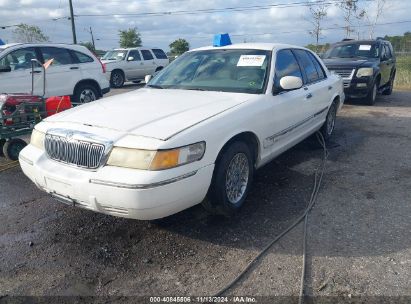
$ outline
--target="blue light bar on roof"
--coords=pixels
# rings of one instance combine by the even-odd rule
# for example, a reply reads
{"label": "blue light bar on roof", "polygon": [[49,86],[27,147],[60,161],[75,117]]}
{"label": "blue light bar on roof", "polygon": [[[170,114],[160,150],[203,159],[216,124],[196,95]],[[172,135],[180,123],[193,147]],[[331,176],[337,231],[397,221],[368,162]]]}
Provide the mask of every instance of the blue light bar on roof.
{"label": "blue light bar on roof", "polygon": [[0,38],[0,45],[5,45],[5,44]]}
{"label": "blue light bar on roof", "polygon": [[231,41],[230,37],[228,33],[224,33],[226,34],[218,34],[214,36],[213,46],[216,47],[220,47],[230,45],[232,44]]}

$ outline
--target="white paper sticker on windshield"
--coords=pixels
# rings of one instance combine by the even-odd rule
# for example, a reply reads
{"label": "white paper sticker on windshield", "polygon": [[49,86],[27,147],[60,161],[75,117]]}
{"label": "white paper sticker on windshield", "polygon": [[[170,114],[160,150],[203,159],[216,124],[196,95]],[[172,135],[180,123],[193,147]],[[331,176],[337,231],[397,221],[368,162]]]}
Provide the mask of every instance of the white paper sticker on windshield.
{"label": "white paper sticker on windshield", "polygon": [[359,48],[359,50],[366,51],[370,51],[372,46],[370,45],[360,45]]}
{"label": "white paper sticker on windshield", "polygon": [[124,56],[124,53],[119,53],[118,52],[117,57],[121,57]]}
{"label": "white paper sticker on windshield", "polygon": [[264,63],[266,56],[267,55],[241,55],[237,64],[237,66],[262,66],[263,62]]}

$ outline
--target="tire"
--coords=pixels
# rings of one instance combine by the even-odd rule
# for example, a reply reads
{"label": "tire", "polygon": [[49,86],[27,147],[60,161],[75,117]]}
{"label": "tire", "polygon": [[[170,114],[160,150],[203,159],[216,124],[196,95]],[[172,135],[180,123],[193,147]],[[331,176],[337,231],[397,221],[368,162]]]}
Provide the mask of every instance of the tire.
{"label": "tire", "polygon": [[[252,181],[254,173],[254,164],[252,152],[247,144],[240,141],[235,141],[228,148],[224,150],[216,163],[211,184],[206,198],[203,203],[204,208],[212,213],[230,216],[237,212],[243,205],[249,191]],[[235,192],[230,192],[229,189],[236,190]],[[239,165],[244,167],[239,170]]]}
{"label": "tire", "polygon": [[375,81],[374,82],[372,88],[369,92],[366,98],[365,99],[365,104],[371,106],[375,104],[378,91],[379,83],[377,80]]}
{"label": "tire", "polygon": [[335,128],[336,117],[338,104],[335,100],[330,107],[327,113],[326,120],[320,130],[323,136],[325,141],[328,141],[332,136],[333,132]]}
{"label": "tire", "polygon": [[155,73],[160,71],[164,68],[160,66],[161,67],[157,67],[155,71]]}
{"label": "tire", "polygon": [[6,142],[3,147],[3,152],[5,157],[10,160],[14,161],[18,160],[19,153],[20,153],[23,148],[27,145],[27,143],[21,139],[15,138],[17,139],[12,139]]}
{"label": "tire", "polygon": [[6,140],[4,139],[0,139],[0,157],[4,156],[3,149],[3,147],[6,142]]}
{"label": "tire", "polygon": [[384,95],[391,95],[393,90],[395,77],[395,71],[394,73],[391,77],[387,88],[381,93]]}
{"label": "tire", "polygon": [[100,96],[97,89],[94,85],[90,84],[80,84],[75,90],[73,97],[73,101],[75,105],[88,103],[97,100]]}
{"label": "tire", "polygon": [[111,87],[115,88],[119,88],[123,87],[125,80],[125,78],[123,72],[119,71],[120,70],[116,70],[111,73],[110,81]]}

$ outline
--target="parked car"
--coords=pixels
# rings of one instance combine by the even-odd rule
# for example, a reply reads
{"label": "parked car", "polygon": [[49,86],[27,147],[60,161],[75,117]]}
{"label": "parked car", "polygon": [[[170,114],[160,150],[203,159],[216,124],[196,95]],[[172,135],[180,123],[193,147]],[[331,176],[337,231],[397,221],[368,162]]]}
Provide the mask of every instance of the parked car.
{"label": "parked car", "polygon": [[248,43],[195,49],[179,57],[152,79],[145,88],[103,99],[94,103],[55,115],[36,125],[30,144],[20,154],[20,163],[25,174],[41,189],[67,204],[121,217],[150,220],[167,216],[202,202],[208,210],[226,214],[234,213],[243,205],[253,179],[254,171],[266,164],[280,154],[319,130],[327,140],[333,133],[337,112],[345,102],[341,77],[330,73],[317,55],[304,48],[280,44]]}
{"label": "parked car", "polygon": [[396,60],[393,48],[389,41],[379,38],[375,40],[345,40],[335,44],[323,55],[323,59],[328,69],[338,74],[343,78],[345,91],[347,98],[360,98],[365,100],[366,104],[370,105],[374,105],[378,92],[388,96],[392,93],[396,71]]}
{"label": "parked car", "polygon": [[[32,59],[36,59],[43,63],[53,58],[52,65],[48,67],[46,74],[46,90],[45,97],[56,96],[72,96],[73,103],[84,103],[97,100],[110,90],[109,83],[105,76],[105,70],[102,64],[87,48],[78,45],[56,44],[10,44],[0,46],[0,93],[26,93],[30,92],[32,83],[31,70]],[[34,80],[34,94],[43,95],[43,70],[38,66],[34,72],[36,74]]]}
{"label": "parked car", "polygon": [[139,48],[116,49],[108,52],[102,57],[102,61],[106,66],[107,72],[107,76],[110,81],[111,86],[114,88],[119,88],[123,86],[125,81],[131,81],[138,83],[145,79],[145,75],[152,75],[165,67],[169,64],[169,60],[165,52],[159,48],[149,48],[137,47]]}

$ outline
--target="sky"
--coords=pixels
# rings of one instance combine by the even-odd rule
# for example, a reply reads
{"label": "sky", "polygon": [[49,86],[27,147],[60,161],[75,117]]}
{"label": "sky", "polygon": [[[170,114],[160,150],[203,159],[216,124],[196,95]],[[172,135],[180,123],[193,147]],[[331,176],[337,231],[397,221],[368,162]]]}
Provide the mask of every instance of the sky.
{"label": "sky", "polygon": [[[230,33],[233,43],[248,42],[277,42],[301,45],[306,45],[315,41],[308,32],[311,28],[309,8],[300,4],[309,0],[206,0],[103,0],[99,1],[73,0],[75,19],[78,43],[91,41],[89,28],[92,27],[97,48],[105,50],[118,47],[118,30],[137,27],[141,34],[144,46],[160,47],[167,51],[171,42],[179,38],[184,38],[189,42],[191,48],[199,47],[212,44],[213,35],[219,33]],[[1,29],[1,27],[22,23],[39,26],[53,43],[72,43],[71,25],[68,19],[69,13],[68,0],[0,0],[0,34],[0,38],[9,43],[13,42],[12,28]],[[382,24],[376,27],[375,36],[400,35],[407,31],[411,31],[411,0],[386,0],[384,11],[378,22]],[[344,37],[344,29],[334,29],[345,25],[341,10],[334,4],[335,0],[324,0],[329,2],[328,15],[324,23],[324,28],[335,28],[324,31],[320,43],[340,41]],[[159,12],[194,11],[220,8],[261,6],[266,7],[272,5],[266,9],[236,11],[222,10],[216,13],[177,14],[124,16],[115,14],[137,14]],[[359,0],[359,3],[371,19],[375,18],[376,0]],[[357,27],[360,38],[369,38],[369,27]],[[109,13],[109,16],[80,16],[83,15],[100,15]],[[280,7],[279,4],[288,4],[288,7]],[[392,24],[404,21],[410,22]]]}

